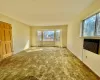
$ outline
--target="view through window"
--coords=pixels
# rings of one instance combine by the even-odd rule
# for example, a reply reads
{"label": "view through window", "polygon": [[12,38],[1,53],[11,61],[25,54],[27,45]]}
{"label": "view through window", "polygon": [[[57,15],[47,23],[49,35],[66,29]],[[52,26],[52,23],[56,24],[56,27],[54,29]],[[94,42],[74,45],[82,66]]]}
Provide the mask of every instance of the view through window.
{"label": "view through window", "polygon": [[43,41],[54,41],[54,31],[43,31]]}
{"label": "view through window", "polygon": [[97,16],[97,24],[96,31],[97,29],[96,35],[99,36],[100,36],[100,12]]}
{"label": "view through window", "polygon": [[96,15],[93,16],[84,21],[84,30],[83,35],[86,36],[94,36],[95,28]]}
{"label": "view through window", "polygon": [[92,36],[96,36],[99,37],[100,35],[100,13],[96,13],[96,14],[84,20],[83,21],[82,34],[82,36],[90,36],[88,37]]}
{"label": "view through window", "polygon": [[38,41],[60,41],[60,30],[41,30],[37,31],[37,37]]}

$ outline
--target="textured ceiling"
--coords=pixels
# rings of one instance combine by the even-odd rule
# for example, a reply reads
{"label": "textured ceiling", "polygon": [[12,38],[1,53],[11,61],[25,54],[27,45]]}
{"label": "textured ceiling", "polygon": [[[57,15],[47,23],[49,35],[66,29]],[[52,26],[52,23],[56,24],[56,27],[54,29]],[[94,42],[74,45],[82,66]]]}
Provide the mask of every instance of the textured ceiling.
{"label": "textured ceiling", "polygon": [[36,26],[51,25],[58,25],[67,24],[70,19],[71,19],[78,14],[83,10],[94,1],[92,0],[0,0],[0,13],[1,13],[12,18],[24,23],[32,26]]}

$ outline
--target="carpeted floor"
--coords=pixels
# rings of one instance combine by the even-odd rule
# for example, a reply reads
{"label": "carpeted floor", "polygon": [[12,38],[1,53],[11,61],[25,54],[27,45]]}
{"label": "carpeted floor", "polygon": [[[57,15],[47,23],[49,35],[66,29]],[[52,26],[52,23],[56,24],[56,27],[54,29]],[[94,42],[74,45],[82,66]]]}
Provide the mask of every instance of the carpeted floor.
{"label": "carpeted floor", "polygon": [[25,51],[21,52],[6,59],[0,62],[0,80],[100,80],[100,78],[99,78],[94,74],[85,66],[84,65],[82,62],[77,59],[74,55],[67,51],[67,49],[63,48],[46,47],[37,47],[39,48],[34,47],[32,48],[31,48]]}

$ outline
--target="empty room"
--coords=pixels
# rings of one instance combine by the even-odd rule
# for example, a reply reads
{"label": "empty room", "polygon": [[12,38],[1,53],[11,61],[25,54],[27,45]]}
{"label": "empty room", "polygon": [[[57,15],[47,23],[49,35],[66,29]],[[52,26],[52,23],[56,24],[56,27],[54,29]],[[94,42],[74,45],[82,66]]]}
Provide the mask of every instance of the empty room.
{"label": "empty room", "polygon": [[0,0],[0,80],[100,80],[100,0]]}

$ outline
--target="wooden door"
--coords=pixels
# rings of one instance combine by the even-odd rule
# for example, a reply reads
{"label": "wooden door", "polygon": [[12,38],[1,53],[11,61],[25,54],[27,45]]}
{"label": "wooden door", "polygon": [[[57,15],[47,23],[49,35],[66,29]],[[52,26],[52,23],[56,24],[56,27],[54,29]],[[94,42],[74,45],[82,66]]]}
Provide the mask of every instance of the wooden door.
{"label": "wooden door", "polygon": [[1,58],[5,58],[12,55],[12,28],[10,24],[4,22],[0,22],[0,56]]}

